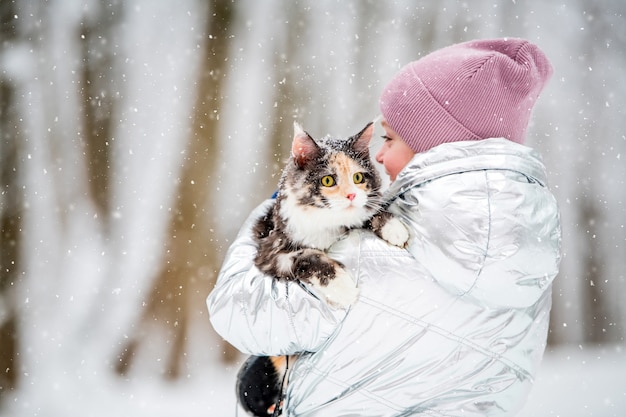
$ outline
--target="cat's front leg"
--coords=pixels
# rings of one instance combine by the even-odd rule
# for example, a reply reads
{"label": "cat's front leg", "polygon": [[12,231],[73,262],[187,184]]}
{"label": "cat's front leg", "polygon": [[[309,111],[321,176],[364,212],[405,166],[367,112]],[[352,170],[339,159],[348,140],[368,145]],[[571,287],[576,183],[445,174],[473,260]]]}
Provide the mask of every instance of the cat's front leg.
{"label": "cat's front leg", "polygon": [[377,235],[389,243],[402,248],[406,246],[410,237],[407,227],[397,218],[393,216],[390,212],[385,211],[381,211],[374,215],[370,222],[372,231]]}
{"label": "cat's front leg", "polygon": [[329,257],[322,251],[315,249],[305,249],[294,261],[294,274],[299,280],[310,283],[318,293],[324,296],[326,300],[330,305],[335,307],[346,308],[353,304],[358,298],[359,291],[354,281],[349,273],[344,269],[342,265]]}
{"label": "cat's front leg", "polygon": [[320,284],[319,280],[315,276],[311,280],[312,285],[321,292],[331,306],[342,308],[347,308],[356,302],[359,294],[359,290],[351,276],[346,270],[340,267],[335,271],[335,277],[325,285]]}

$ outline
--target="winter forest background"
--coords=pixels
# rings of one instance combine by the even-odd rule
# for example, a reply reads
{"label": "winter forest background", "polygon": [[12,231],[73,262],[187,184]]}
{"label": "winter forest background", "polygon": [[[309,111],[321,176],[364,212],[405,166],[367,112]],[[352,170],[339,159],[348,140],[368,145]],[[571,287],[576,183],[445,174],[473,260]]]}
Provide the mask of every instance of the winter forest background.
{"label": "winter forest background", "polygon": [[538,43],[552,60],[556,73],[537,105],[528,143],[542,151],[562,211],[564,259],[555,287],[551,332],[545,363],[523,416],[626,416],[626,277],[626,177],[626,2],[619,0],[590,1],[504,0],[480,1],[184,0],[0,0],[0,416],[234,416],[234,376],[242,358],[212,333],[203,299],[211,289],[224,252],[248,212],[273,191],[291,139],[294,118],[314,135],[355,133],[378,115],[377,99],[384,83],[403,65],[441,46],[475,38],[520,36]]}

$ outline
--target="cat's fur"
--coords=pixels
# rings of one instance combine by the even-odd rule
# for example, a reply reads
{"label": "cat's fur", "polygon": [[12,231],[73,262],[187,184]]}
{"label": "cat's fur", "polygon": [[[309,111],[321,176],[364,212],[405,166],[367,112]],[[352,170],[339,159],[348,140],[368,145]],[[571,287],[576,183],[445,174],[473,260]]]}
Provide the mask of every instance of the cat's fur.
{"label": "cat's fur", "polygon": [[403,247],[409,238],[407,229],[389,213],[381,209],[381,179],[370,158],[369,145],[375,124],[370,123],[359,133],[347,139],[341,139],[328,136],[316,141],[295,122],[294,135],[290,157],[279,182],[279,189],[275,205],[255,226],[254,231],[259,248],[255,263],[262,272],[285,280],[298,280],[311,284],[332,306],[347,307],[356,300],[358,293],[355,283],[340,263],[327,256],[325,251],[351,228],[369,227],[380,237],[391,243]]}

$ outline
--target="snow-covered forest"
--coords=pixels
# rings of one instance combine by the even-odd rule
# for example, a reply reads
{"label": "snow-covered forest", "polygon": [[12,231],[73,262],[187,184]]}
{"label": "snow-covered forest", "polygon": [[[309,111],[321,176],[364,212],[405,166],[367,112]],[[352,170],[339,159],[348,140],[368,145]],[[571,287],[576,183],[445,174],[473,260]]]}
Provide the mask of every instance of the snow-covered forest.
{"label": "snow-covered forest", "polygon": [[384,83],[404,64],[449,43],[488,37],[526,37],[541,46],[553,62],[556,73],[538,103],[527,143],[542,152],[562,213],[564,258],[554,289],[550,339],[545,364],[524,416],[626,416],[626,227],[626,80],[626,3],[621,0],[521,1],[393,0],[210,0],[4,0],[0,1],[0,416],[235,416],[234,376],[242,358],[212,332],[204,303],[220,265],[222,255],[248,212],[273,191],[291,139],[292,120],[298,120],[311,134],[350,134],[378,116],[378,97]]}

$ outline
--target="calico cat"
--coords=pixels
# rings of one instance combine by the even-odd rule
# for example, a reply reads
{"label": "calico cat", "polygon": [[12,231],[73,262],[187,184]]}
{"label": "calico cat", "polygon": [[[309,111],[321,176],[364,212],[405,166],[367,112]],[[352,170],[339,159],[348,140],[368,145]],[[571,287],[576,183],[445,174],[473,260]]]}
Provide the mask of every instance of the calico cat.
{"label": "calico cat", "polygon": [[[359,133],[345,140],[327,136],[316,141],[295,122],[294,135],[290,158],[279,181],[279,188],[275,205],[255,224],[254,232],[259,248],[254,264],[263,272],[279,279],[303,281],[310,284],[331,306],[346,307],[356,302],[358,291],[356,285],[341,263],[330,258],[325,251],[351,228],[366,227],[391,244],[403,247],[409,239],[408,231],[402,223],[382,208],[381,180],[370,158],[369,150],[374,124],[370,123]],[[245,410],[255,416],[279,415],[288,365],[297,356],[250,356],[240,370],[237,379],[238,400]]]}
{"label": "calico cat", "polygon": [[333,307],[346,307],[354,303],[358,295],[355,283],[340,263],[327,256],[325,251],[351,228],[366,227],[390,243],[402,247],[406,244],[409,234],[403,224],[382,208],[381,179],[370,158],[369,145],[375,125],[371,122],[357,134],[345,140],[328,136],[316,141],[295,122],[294,135],[290,157],[279,181],[279,188],[275,206],[255,224],[254,232],[259,248],[254,264],[263,272],[284,280],[298,280],[308,283]]}

